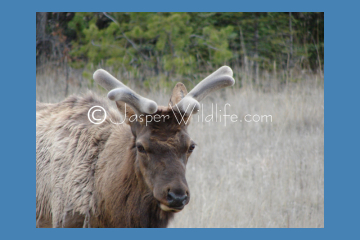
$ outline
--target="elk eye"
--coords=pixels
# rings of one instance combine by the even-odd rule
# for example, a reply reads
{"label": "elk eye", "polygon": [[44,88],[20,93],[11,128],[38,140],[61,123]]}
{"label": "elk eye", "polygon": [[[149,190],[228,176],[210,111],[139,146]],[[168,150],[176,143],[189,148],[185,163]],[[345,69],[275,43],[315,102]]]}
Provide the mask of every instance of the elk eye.
{"label": "elk eye", "polygon": [[146,153],[146,151],[142,145],[137,145],[137,150],[142,153]]}
{"label": "elk eye", "polygon": [[189,153],[193,152],[194,148],[195,150],[195,144],[191,144],[193,145],[190,145],[188,152],[191,152]]}

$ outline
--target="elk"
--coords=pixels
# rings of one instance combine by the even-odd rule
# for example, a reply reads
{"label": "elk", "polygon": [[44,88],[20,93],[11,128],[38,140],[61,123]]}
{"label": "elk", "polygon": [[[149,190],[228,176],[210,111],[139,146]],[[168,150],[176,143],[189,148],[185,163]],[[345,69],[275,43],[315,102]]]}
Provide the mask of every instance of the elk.
{"label": "elk", "polygon": [[[211,92],[234,84],[231,67],[223,66],[203,80],[188,93],[183,83],[177,83],[173,90],[168,106],[159,106],[153,101],[139,95],[101,68],[93,74],[94,80],[108,91],[108,99],[115,101],[119,113],[110,107],[107,102],[90,92],[82,97],[71,96],[59,103],[49,104],[37,102],[36,125],[36,227],[166,227],[176,212],[181,211],[190,200],[190,192],[185,176],[187,162],[196,145],[187,132],[187,127],[192,114],[196,113],[200,107],[199,101]],[[94,106],[102,106],[108,114],[101,124],[92,124],[88,118],[89,109]],[[124,117],[124,124],[114,124],[113,119],[119,119],[120,114]],[[153,121],[146,121],[147,117],[152,117]]]}

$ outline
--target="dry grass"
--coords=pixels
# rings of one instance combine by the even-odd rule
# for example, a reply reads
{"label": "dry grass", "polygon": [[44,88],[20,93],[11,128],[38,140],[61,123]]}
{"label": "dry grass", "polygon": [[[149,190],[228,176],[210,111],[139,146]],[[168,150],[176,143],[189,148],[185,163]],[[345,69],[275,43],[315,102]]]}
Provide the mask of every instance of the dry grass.
{"label": "dry grass", "polygon": [[[242,122],[230,123],[229,118],[226,127],[223,122],[198,122],[197,115],[193,120],[189,132],[198,146],[189,161],[187,168],[187,179],[192,195],[189,205],[182,212],[177,213],[170,227],[313,227],[324,227],[324,89],[321,80],[315,80],[316,76],[308,76],[302,82],[275,90],[260,91],[250,87],[239,89],[227,89],[211,96],[204,100],[204,116],[211,114],[211,103],[216,103],[223,114],[225,102],[231,104],[226,113],[237,115]],[[65,79],[61,72],[52,71],[37,75],[37,100],[45,102],[57,102],[64,99]],[[69,93],[84,93],[90,88],[87,80],[82,79],[80,74],[71,72]],[[159,92],[146,92],[139,90],[141,94],[153,99],[161,105],[166,105],[170,95],[167,91]],[[243,117],[247,114],[272,115],[272,122],[245,122]],[[93,86],[93,90],[106,96],[106,92]]]}

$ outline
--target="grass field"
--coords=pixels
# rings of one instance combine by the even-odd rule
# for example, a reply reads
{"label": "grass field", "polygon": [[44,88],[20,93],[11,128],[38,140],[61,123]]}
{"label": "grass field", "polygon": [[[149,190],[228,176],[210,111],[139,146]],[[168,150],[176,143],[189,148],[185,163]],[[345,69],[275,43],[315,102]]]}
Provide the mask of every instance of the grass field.
{"label": "grass field", "polygon": [[[191,201],[182,212],[176,214],[169,227],[239,227],[244,228],[267,227],[315,228],[324,226],[324,94],[323,79],[313,75],[306,75],[301,81],[280,87],[272,81],[265,87],[259,89],[250,86],[223,90],[203,100],[204,116],[211,114],[211,103],[216,104],[223,115],[225,103],[231,104],[226,107],[227,114],[237,114],[238,122],[231,122],[227,117],[227,124],[214,120],[210,122],[198,121],[198,116],[194,117],[188,132],[198,145],[187,165],[187,179],[191,194]],[[61,70],[54,69],[37,73],[36,82],[37,100],[44,102],[59,102],[65,98],[65,75]],[[95,86],[90,88],[89,81],[82,78],[80,73],[72,71],[69,76],[68,94],[82,94],[90,89],[106,97],[106,92]],[[134,89],[144,96],[154,100],[160,105],[167,105],[170,95],[169,90],[157,91],[147,91]],[[246,122],[244,116],[249,121],[253,115],[271,115],[273,120],[254,122]]]}

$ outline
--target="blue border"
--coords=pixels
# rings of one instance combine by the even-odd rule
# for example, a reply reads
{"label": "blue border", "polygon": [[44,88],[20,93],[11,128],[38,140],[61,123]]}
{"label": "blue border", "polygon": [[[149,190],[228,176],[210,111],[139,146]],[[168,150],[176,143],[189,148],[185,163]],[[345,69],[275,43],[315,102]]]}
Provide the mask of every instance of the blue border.
{"label": "blue border", "polygon": [[[101,1],[88,0],[79,2],[65,0],[63,1],[16,1],[10,6],[4,6],[1,16],[2,30],[1,40],[3,51],[1,93],[3,105],[1,123],[3,153],[1,159],[1,213],[0,222],[2,239],[98,239],[102,238],[113,239],[155,238],[184,239],[192,238],[220,239],[228,237],[250,239],[320,239],[334,237],[343,239],[354,238],[359,235],[356,231],[360,222],[358,218],[359,212],[358,184],[359,158],[355,152],[359,147],[359,113],[354,105],[359,103],[358,94],[360,87],[358,68],[359,45],[358,8],[354,1],[344,1],[338,2],[306,0],[300,1],[271,1],[267,0],[249,1],[193,1],[184,0],[171,3],[167,0],[159,1]],[[75,229],[35,229],[35,100],[36,96],[35,81],[35,11],[69,11],[77,11],[240,11],[325,11],[326,66],[325,95],[325,160],[325,229],[143,229],[93,229],[89,230]]]}

